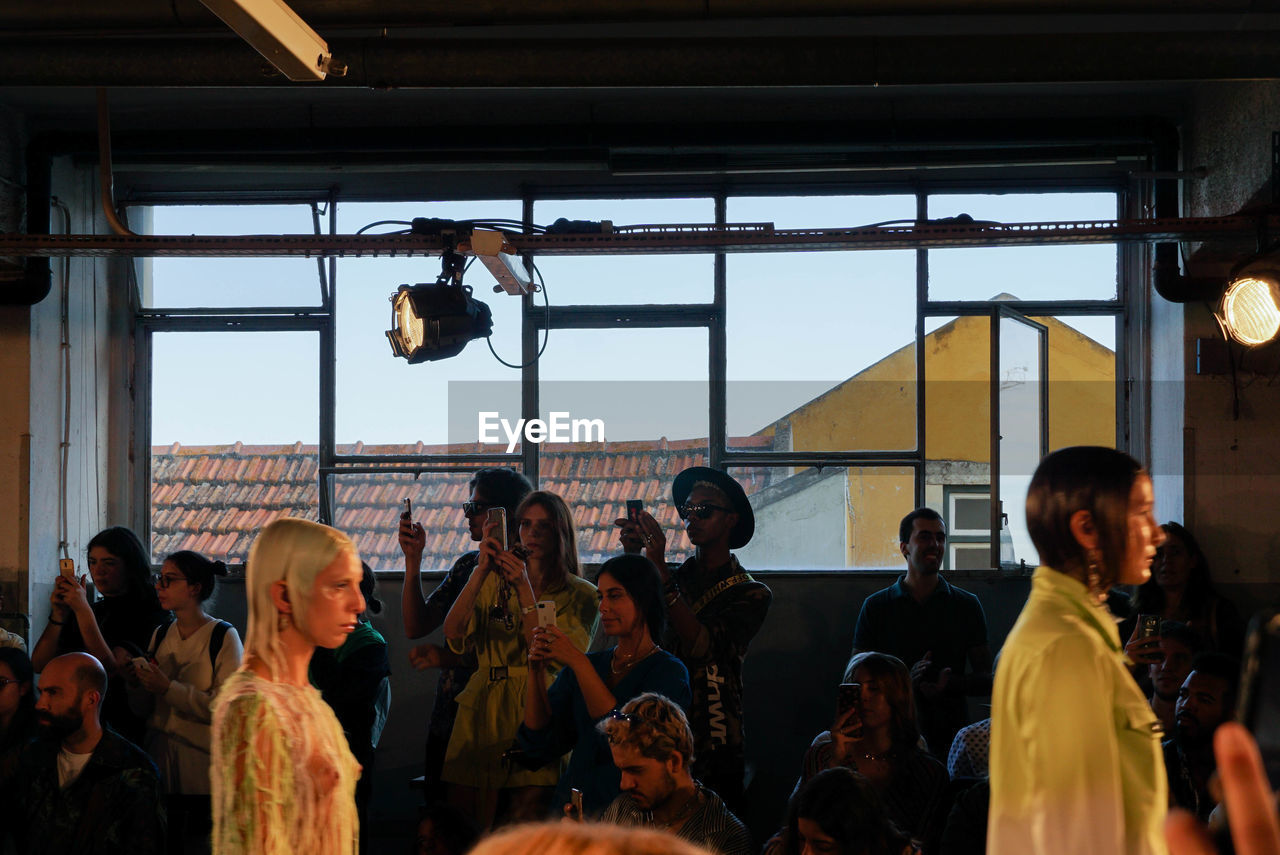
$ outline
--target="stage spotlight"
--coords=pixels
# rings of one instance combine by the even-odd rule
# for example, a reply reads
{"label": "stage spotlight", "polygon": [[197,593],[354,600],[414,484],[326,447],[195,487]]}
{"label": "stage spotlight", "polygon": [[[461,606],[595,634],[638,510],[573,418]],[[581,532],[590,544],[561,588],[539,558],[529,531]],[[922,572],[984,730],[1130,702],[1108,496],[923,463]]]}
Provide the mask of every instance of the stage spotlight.
{"label": "stage spotlight", "polygon": [[471,298],[471,289],[466,286],[438,282],[433,284],[401,285],[392,297],[392,330],[385,331],[395,356],[404,358],[411,364],[454,357],[473,339],[487,337],[492,332],[492,314],[487,304]]}
{"label": "stage spotlight", "polygon": [[1280,330],[1280,282],[1274,273],[1257,273],[1238,277],[1229,284],[1223,296],[1218,319],[1225,334],[1232,339],[1246,346],[1256,346],[1272,341]]}

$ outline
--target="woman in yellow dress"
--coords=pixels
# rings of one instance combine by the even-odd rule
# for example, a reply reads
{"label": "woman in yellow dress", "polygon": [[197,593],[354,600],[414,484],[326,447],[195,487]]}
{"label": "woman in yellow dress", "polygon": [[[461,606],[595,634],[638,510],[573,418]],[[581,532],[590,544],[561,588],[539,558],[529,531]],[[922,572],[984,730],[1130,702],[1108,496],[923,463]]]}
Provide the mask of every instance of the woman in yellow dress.
{"label": "woman in yellow dress", "polygon": [[[548,813],[553,788],[562,770],[556,764],[535,771],[504,759],[522,722],[528,677],[528,651],[533,629],[537,626],[536,604],[541,599],[555,602],[556,624],[580,650],[586,650],[598,621],[596,588],[580,576],[573,519],[563,500],[552,492],[534,491],[515,510],[521,548],[503,551],[496,523],[487,524],[478,564],[445,619],[444,630],[450,648],[459,655],[474,649],[479,667],[457,699],[458,712],[441,775],[450,785],[450,803],[473,816],[482,828],[491,827],[501,811],[502,822],[540,819]],[[556,669],[548,669],[544,679],[551,680]]]}
{"label": "woman in yellow dress", "polygon": [[251,547],[246,582],[249,617],[242,667],[223,684],[214,705],[212,751],[213,851],[222,855],[355,855],[359,844],[354,790],[360,771],[335,715],[308,680],[308,666],[315,647],[338,648],[353,630],[365,606],[359,587],[363,575],[360,560],[350,539],[336,529],[299,519],[280,519],[264,528]]}

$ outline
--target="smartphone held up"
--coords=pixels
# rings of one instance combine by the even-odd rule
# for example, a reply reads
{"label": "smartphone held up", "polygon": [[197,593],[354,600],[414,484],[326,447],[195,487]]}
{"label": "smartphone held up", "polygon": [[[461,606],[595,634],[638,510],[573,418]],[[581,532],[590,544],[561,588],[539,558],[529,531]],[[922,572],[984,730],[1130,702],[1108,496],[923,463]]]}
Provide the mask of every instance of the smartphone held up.
{"label": "smartphone held up", "polygon": [[490,524],[496,524],[498,530],[493,534],[499,541],[503,550],[505,551],[509,550],[507,519],[505,507],[495,507],[487,509],[487,522]]}

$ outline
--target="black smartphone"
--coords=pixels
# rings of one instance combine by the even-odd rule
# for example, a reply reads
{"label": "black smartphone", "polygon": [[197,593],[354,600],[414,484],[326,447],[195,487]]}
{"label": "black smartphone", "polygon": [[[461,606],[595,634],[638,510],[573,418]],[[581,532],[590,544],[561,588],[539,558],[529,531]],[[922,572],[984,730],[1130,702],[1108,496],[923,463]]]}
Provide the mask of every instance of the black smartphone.
{"label": "black smartphone", "polygon": [[1157,636],[1159,632],[1160,616],[1151,614],[1141,614],[1139,617],[1139,626],[1138,639],[1143,640]]}
{"label": "black smartphone", "polygon": [[1280,611],[1269,609],[1256,615],[1251,622],[1246,640],[1239,701],[1237,707],[1237,717],[1253,734],[1258,744],[1266,771],[1273,789],[1280,789]]}
{"label": "black smartphone", "polygon": [[634,523],[638,523],[639,515],[643,510],[643,501],[638,499],[626,500],[626,513],[627,519]]}
{"label": "black smartphone", "polygon": [[[857,683],[841,683],[838,688],[835,722],[838,723],[846,717],[850,711],[857,710],[860,702],[861,684]],[[848,722],[849,726],[846,730],[847,735],[857,738],[862,735],[862,724],[860,716],[854,716]]]}
{"label": "black smartphone", "polygon": [[497,536],[504,551],[509,549],[506,511],[505,507],[488,508],[487,515],[488,522],[496,522],[498,529]]}

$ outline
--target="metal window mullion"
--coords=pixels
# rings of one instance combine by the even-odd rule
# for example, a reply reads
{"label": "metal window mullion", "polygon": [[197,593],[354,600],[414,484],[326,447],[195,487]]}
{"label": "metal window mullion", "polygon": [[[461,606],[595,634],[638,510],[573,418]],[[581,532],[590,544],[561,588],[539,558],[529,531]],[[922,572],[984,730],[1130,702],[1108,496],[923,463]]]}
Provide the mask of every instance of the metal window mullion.
{"label": "metal window mullion", "polygon": [[[916,382],[916,449],[918,461],[914,473],[915,507],[921,507],[925,504],[927,469],[926,402],[925,335],[924,328],[925,308],[929,305],[928,282],[929,269],[927,248],[918,248],[916,252],[915,286],[916,290],[915,344],[916,360],[915,370]],[[923,222],[928,220],[928,194],[919,191],[916,195],[917,220]]]}
{"label": "metal window mullion", "polygon": [[990,424],[990,460],[989,471],[990,493],[990,525],[991,529],[990,548],[991,568],[999,568],[999,534],[1001,527],[1001,499],[999,487],[1000,435],[999,368],[1000,350],[999,307],[993,304],[989,310],[990,320],[990,366],[989,370]]}
{"label": "metal window mullion", "polygon": [[[537,362],[539,325],[538,320],[532,317],[534,307],[533,292],[521,296],[521,361],[523,365],[521,372],[521,416],[526,419],[537,419],[539,407],[539,367]],[[539,461],[537,443],[521,441],[521,457],[525,475],[534,486],[538,487]],[[534,198],[527,194],[522,201],[522,218],[526,231],[530,230],[534,222]]]}
{"label": "metal window mullion", "polygon": [[[319,332],[319,431],[317,484],[320,522],[332,524],[334,516],[332,480],[326,471],[331,465],[335,454],[336,432],[336,310],[338,284],[336,274],[336,258],[330,257],[328,261],[328,289],[325,295],[323,277],[321,286],[327,314]],[[331,192],[328,200],[329,228],[330,234],[337,234],[337,205],[336,192]]]}
{"label": "metal window mullion", "polygon": [[[727,333],[726,329],[727,259],[725,252],[715,252],[713,259],[713,312],[708,331],[708,427],[709,463],[712,468],[722,469],[728,456],[727,439]],[[727,195],[720,191],[714,197],[714,220],[719,227],[727,221]]]}

